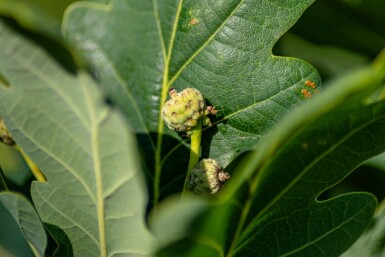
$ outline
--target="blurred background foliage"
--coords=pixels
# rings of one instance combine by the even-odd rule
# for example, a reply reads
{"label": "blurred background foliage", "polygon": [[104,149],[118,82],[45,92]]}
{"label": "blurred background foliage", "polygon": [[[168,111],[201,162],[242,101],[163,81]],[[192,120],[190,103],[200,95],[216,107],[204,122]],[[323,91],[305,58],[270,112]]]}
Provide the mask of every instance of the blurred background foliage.
{"label": "blurred background foliage", "polygon": [[[314,65],[320,73],[326,87],[328,82],[345,73],[369,64],[385,46],[385,1],[371,0],[317,0],[304,14],[295,26],[280,39],[273,50],[273,54],[283,56],[291,56],[303,59]],[[81,60],[64,41],[61,35],[61,21],[66,8],[77,0],[0,0],[0,17],[21,33],[41,45],[68,70],[75,72],[77,63]],[[371,192],[377,196],[380,202],[385,198],[385,155],[381,155],[369,161],[357,169],[340,184],[324,193],[320,198],[324,198],[350,191],[366,191]],[[18,153],[14,148],[0,144],[0,165],[4,172],[9,189],[25,193],[28,197],[32,178],[25,163]],[[33,256],[21,234],[16,224],[4,208],[0,205],[0,256],[5,257],[21,256],[25,257]],[[107,3],[109,0],[91,0],[94,2]],[[0,190],[4,186],[0,182]]]}
{"label": "blurred background foliage", "polygon": [[[0,15],[14,19],[22,26],[28,29],[62,42],[61,29],[61,21],[66,8],[72,3],[77,1],[75,0],[4,0],[0,0]],[[107,3],[109,0],[89,0],[93,2]]]}

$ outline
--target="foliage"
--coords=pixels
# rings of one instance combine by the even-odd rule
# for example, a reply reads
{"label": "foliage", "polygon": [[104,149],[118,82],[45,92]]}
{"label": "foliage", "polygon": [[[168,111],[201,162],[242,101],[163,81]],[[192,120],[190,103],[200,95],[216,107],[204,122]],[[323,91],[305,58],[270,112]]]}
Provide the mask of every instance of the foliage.
{"label": "foliage", "polygon": [[[25,8],[15,13],[5,7],[15,4],[29,6],[23,1],[0,1],[0,12],[59,42],[60,53],[71,53],[71,62],[64,61],[27,32],[5,18],[0,24],[0,114],[19,147],[41,170],[47,180],[34,181],[31,186],[32,206],[27,198],[8,191],[0,193],[0,200],[13,216],[36,256],[181,256],[249,256],[340,256],[356,241],[371,221],[378,201],[372,194],[351,192],[329,197],[326,193],[365,161],[385,151],[385,102],[381,92],[385,77],[385,53],[380,54],[372,64],[360,62],[361,68],[339,77],[323,87],[317,70],[304,60],[273,55],[272,50],[280,38],[315,1],[311,0],[255,1],[141,1],[112,0],[108,1],[63,1],[61,7],[50,13],[61,27],[40,26],[49,16],[23,15]],[[180,198],[189,164],[189,147],[193,140],[167,128],[161,118],[161,108],[168,98],[169,88],[183,89],[190,87],[197,88],[218,111],[211,121],[213,126],[203,129],[200,157],[216,159],[231,176],[221,192],[213,198],[186,196]],[[47,246],[44,231],[57,243]],[[366,232],[354,247],[361,248],[359,242],[367,239],[371,232]],[[45,5],[35,3],[33,7],[43,12]],[[373,224],[375,237],[382,232]],[[354,256],[351,249],[343,256]]]}

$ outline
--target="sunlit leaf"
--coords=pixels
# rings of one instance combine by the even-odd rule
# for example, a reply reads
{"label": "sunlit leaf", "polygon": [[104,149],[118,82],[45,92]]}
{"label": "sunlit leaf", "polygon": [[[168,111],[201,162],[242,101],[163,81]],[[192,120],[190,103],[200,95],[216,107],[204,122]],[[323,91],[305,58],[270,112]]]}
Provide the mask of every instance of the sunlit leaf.
{"label": "sunlit leaf", "polygon": [[218,111],[216,118],[212,118],[213,127],[205,129],[202,145],[202,156],[216,159],[225,167],[240,154],[251,149],[255,149],[260,138],[294,106],[298,105],[304,98],[303,89],[311,93],[315,91],[304,83],[309,80],[319,87],[320,79],[314,68],[305,62],[297,59],[278,57],[271,54],[273,46],[280,36],[292,26],[313,0],[263,1],[259,0],[205,1],[137,1],[113,0],[107,5],[83,2],[73,5],[64,18],[63,31],[66,37],[87,60],[93,72],[111,99],[125,114],[135,129],[142,149],[155,203],[161,198],[181,190],[188,162],[188,140],[166,128],[161,120],[160,109],[167,98],[169,88],[173,87],[179,90],[188,87],[198,88],[204,95],[208,103],[215,106]]}

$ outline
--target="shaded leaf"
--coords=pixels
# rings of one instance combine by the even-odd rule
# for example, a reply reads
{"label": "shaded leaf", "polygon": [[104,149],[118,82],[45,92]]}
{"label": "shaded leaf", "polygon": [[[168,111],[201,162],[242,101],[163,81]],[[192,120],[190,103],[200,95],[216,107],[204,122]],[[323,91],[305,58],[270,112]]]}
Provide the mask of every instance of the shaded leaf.
{"label": "shaded leaf", "polygon": [[0,202],[3,204],[13,217],[19,226],[21,230],[23,235],[28,242],[32,250],[36,257],[40,256],[41,257],[45,256],[44,253],[47,246],[47,236],[44,229],[43,225],[40,220],[34,208],[30,202],[26,198],[21,195],[15,193],[5,192],[0,192]]}
{"label": "shaded leaf", "polygon": [[263,256],[339,256],[355,241],[370,222],[376,205],[376,200],[372,195],[365,193],[352,193],[321,201],[318,197],[322,192],[339,182],[361,163],[385,150],[385,101],[372,102],[367,99],[383,77],[383,73],[374,68],[368,68],[337,81],[317,97],[290,113],[264,140],[258,152],[253,153],[241,163],[222,195],[225,200],[220,206],[213,206],[209,212],[195,224],[200,224],[190,236],[159,252],[158,256],[177,256],[178,250],[185,249],[184,256]]}
{"label": "shaded leaf", "polygon": [[[245,233],[240,240],[246,241],[252,245],[252,242],[265,242],[261,237],[272,233],[272,229],[279,227],[285,231],[284,226],[288,226],[290,239],[275,247],[285,252],[285,247],[293,249],[284,254],[302,256],[337,256],[352,243],[369,222],[375,205],[375,199],[371,196],[363,194],[351,194],[316,203],[313,200],[324,190],[340,181],[359,164],[383,151],[385,146],[383,142],[385,101],[368,104],[367,99],[374,87],[384,76],[373,67],[354,74],[330,86],[333,87],[319,98],[289,115],[286,119],[267,140],[258,155],[254,162],[257,166],[252,165],[258,172],[250,186],[253,200],[245,222]],[[305,243],[314,242],[305,247],[299,243],[301,236]],[[298,217],[291,223],[289,222],[291,217]],[[298,242],[301,247],[295,247]]]}
{"label": "shaded leaf", "polygon": [[378,214],[375,217],[371,223],[369,228],[365,231],[357,241],[348,251],[341,255],[341,257],[359,257],[363,256],[368,257],[385,257],[385,215],[384,210],[378,210]]}
{"label": "shaded leaf", "polygon": [[313,0],[262,1],[257,0],[207,1],[135,1],[113,0],[107,5],[82,2],[74,5],[64,18],[63,30],[67,39],[86,57],[92,70],[111,99],[126,115],[135,129],[146,160],[145,164],[148,176],[152,181],[153,200],[155,204],[161,198],[181,190],[188,161],[188,152],[185,139],[180,135],[165,128],[160,116],[161,105],[166,101],[170,86],[180,90],[187,87],[197,88],[203,93],[209,104],[214,105],[218,111],[217,117],[212,119],[214,126],[205,130],[203,137],[203,145],[202,156],[216,159],[225,167],[240,154],[251,149],[255,149],[260,137],[286,113],[303,100],[302,90],[306,88],[305,81],[310,80],[320,86],[320,78],[312,66],[298,59],[277,57],[272,55],[272,47],[281,35],[293,25]]}
{"label": "shaded leaf", "polygon": [[202,198],[184,198],[182,202],[179,196],[177,197],[170,197],[164,201],[151,213],[150,222],[151,230],[159,243],[159,247],[164,247],[188,235],[190,231],[190,227],[194,221],[196,217],[200,215],[206,211],[208,205]]}
{"label": "shaded leaf", "polygon": [[46,53],[2,24],[0,24],[0,69],[9,83],[9,88],[0,87],[0,112],[17,143],[42,170],[47,179],[47,183],[34,182],[32,186],[32,198],[42,220],[49,228],[56,227],[66,234],[72,245],[74,256],[105,256],[115,254],[123,256],[146,256],[150,254],[154,242],[146,227],[144,220],[147,197],[138,162],[139,157],[136,151],[136,143],[121,115],[106,104],[94,81],[88,76],[82,73],[75,75],[69,73],[52,60]]}

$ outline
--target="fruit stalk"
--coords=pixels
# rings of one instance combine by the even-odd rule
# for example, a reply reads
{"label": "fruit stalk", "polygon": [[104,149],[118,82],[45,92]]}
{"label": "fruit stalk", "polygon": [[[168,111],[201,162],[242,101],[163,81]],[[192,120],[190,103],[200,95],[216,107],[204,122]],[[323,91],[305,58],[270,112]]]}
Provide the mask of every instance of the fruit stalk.
{"label": "fruit stalk", "polygon": [[191,140],[190,149],[190,155],[187,173],[186,175],[182,194],[184,195],[189,192],[188,191],[189,180],[190,178],[191,172],[198,163],[199,161],[199,157],[201,141],[202,133],[202,122],[200,119],[196,126],[192,128],[192,133],[190,136]]}

